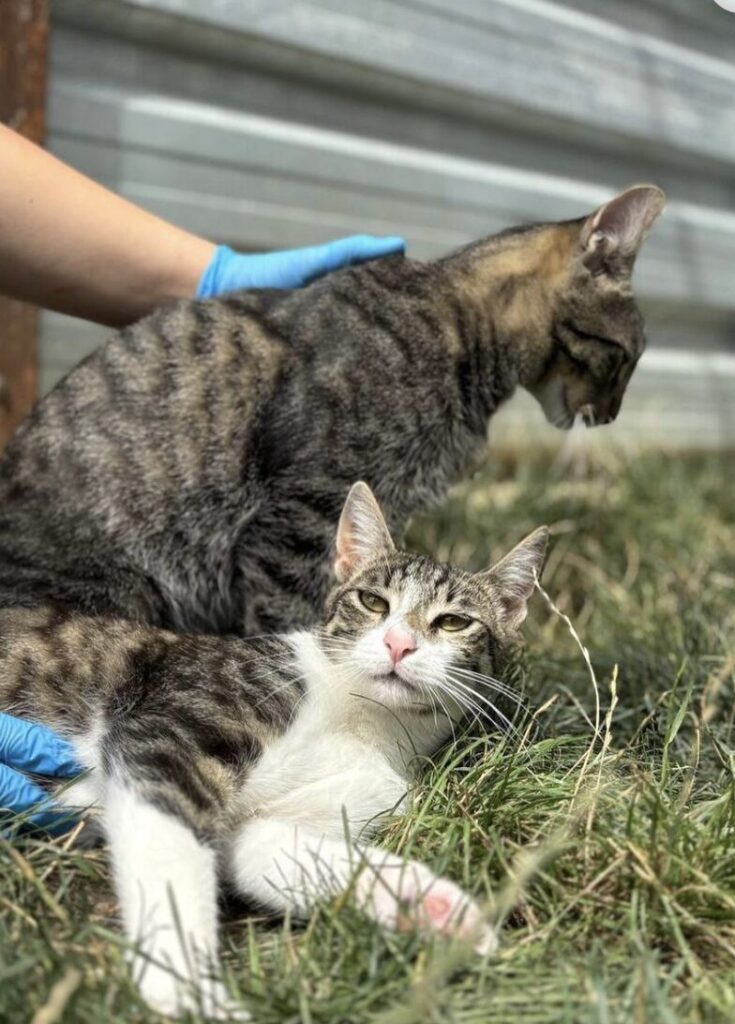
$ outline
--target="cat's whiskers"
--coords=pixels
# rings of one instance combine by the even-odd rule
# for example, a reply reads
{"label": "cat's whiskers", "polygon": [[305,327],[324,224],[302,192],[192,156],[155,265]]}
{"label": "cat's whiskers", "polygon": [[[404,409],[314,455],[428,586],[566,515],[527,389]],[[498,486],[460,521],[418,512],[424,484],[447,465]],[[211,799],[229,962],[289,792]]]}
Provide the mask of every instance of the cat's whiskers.
{"label": "cat's whiskers", "polygon": [[[478,722],[482,714],[482,709],[477,709],[471,706],[463,695],[453,690],[451,684],[447,685],[446,676],[436,682],[437,697],[442,691],[456,706],[459,713],[460,719],[464,719],[469,712],[474,722]],[[446,702],[440,697],[443,706],[452,726],[452,737],[456,743],[456,734],[455,730],[456,720],[456,712],[453,716],[449,711]]]}
{"label": "cat's whiskers", "polygon": [[[469,712],[475,720],[486,718],[496,727],[507,733],[517,734],[518,730],[509,717],[502,712],[493,701],[468,684],[466,680],[481,682],[484,688],[496,691],[514,701],[519,708],[524,702],[505,684],[493,677],[458,667],[452,666],[444,677],[424,675],[421,681],[422,692],[427,696],[434,711],[438,700],[443,712],[452,724],[452,733],[455,740],[454,719],[441,695],[442,687],[458,705],[463,712]],[[347,639],[331,637],[321,643],[326,654],[332,653],[338,656],[353,649],[353,643]],[[353,671],[350,681],[354,682],[362,674]],[[338,667],[343,671],[349,667],[343,664]],[[465,678],[457,678],[456,674]]]}
{"label": "cat's whiskers", "polygon": [[453,682],[445,677],[440,684],[445,691],[458,706],[463,717],[468,711],[472,714],[474,722],[484,718],[490,720],[493,725],[498,725],[491,717],[490,713],[473,701],[471,697],[454,687]]}
{"label": "cat's whiskers", "polygon": [[[435,695],[448,722],[451,734],[453,744],[457,744],[457,737],[454,718],[449,711],[446,703],[438,691]],[[435,718],[435,724],[437,724]]]}
{"label": "cat's whiskers", "polygon": [[[253,704],[253,707],[259,707],[263,702],[267,701],[289,689],[299,682],[306,682],[308,679],[308,673],[293,673],[282,679],[281,684],[267,690],[260,699]],[[306,688],[303,693],[300,694],[296,704],[309,692]],[[278,671],[273,670],[272,675],[273,677],[282,675]],[[262,681],[269,685],[267,679]]]}
{"label": "cat's whiskers", "polygon": [[[462,693],[453,689],[452,685],[445,678],[438,685],[442,688],[444,692],[455,704],[459,712],[460,720],[465,721],[469,716],[471,724],[475,724],[480,723],[483,719],[491,721],[491,724],[496,725],[492,720],[486,710],[473,703]],[[455,717],[450,715],[450,720],[452,724],[452,731],[453,739],[456,743],[456,733],[454,729],[455,721]]]}
{"label": "cat's whiskers", "polygon": [[[499,726],[501,722],[505,723],[506,727],[503,731],[518,735],[519,730],[503,712],[487,697],[475,691],[465,683],[458,679],[450,676],[449,672],[447,672],[449,685],[459,689],[466,697],[468,700],[479,701],[487,706],[489,710],[486,714],[489,719]],[[492,719],[492,715],[498,716],[496,719]]]}
{"label": "cat's whiskers", "polygon": [[[420,691],[422,696],[427,699],[434,717],[434,721],[438,728],[437,710],[440,710],[442,715],[450,722],[453,738],[457,740],[454,728],[454,719],[441,695],[441,684],[442,680],[438,678],[431,680],[432,685],[427,685],[427,678],[420,680]],[[335,666],[339,674],[341,684],[347,688],[354,683],[362,682],[371,677],[369,673],[345,661],[339,660]],[[345,638],[327,637],[321,636],[320,641],[320,647],[327,656],[335,654],[338,658],[346,653],[351,653],[354,649],[354,642]],[[409,704],[405,709],[409,711],[415,710]]]}
{"label": "cat's whiskers", "polygon": [[474,670],[461,665],[452,665],[452,669],[466,675],[481,679],[492,684],[497,689],[501,690],[510,695],[516,695],[517,691],[507,683],[491,675]]}
{"label": "cat's whiskers", "polygon": [[485,695],[478,692],[463,681],[450,675],[449,677],[451,684],[472,699],[475,703],[479,702],[489,708],[491,713],[507,725],[508,729],[517,730],[512,722],[490,698]]}
{"label": "cat's whiskers", "polygon": [[467,681],[457,677],[454,669],[447,669],[447,676],[452,684],[460,688],[463,692],[468,694],[488,707],[497,715],[500,715],[510,726],[511,721],[495,704],[486,694],[482,693],[474,686],[468,685]]}
{"label": "cat's whiskers", "polygon": [[[482,682],[484,687],[495,691],[519,704],[525,703],[512,687],[495,677],[459,666],[451,665],[451,671],[473,680],[478,680]],[[329,653],[329,648],[332,648],[332,652],[338,655],[345,650],[350,651],[354,650],[354,640],[330,635],[323,635],[320,639],[320,644],[325,653]],[[438,682],[435,678],[432,682]]]}
{"label": "cat's whiskers", "polygon": [[[449,722],[453,744],[457,742],[457,738],[454,719],[443,697],[441,687],[438,681],[422,681],[421,689],[428,697],[431,704],[435,710],[438,703],[444,716],[446,717]],[[435,711],[434,716],[434,723],[438,728],[438,724]]]}
{"label": "cat's whiskers", "polygon": [[466,695],[456,692],[452,692],[452,698],[462,708],[462,716],[465,720],[469,717],[471,725],[480,724],[485,728],[489,725],[493,730],[497,730],[504,736],[510,735],[508,729],[501,723],[497,721],[494,717],[487,709],[480,707],[472,702],[467,701]]}
{"label": "cat's whiskers", "polygon": [[298,698],[294,704],[289,719],[289,724],[293,722],[296,718],[297,713],[302,703],[307,697],[309,693],[308,687]]}
{"label": "cat's whiskers", "polygon": [[468,679],[481,682],[484,688],[492,690],[514,701],[516,704],[521,705],[525,703],[523,698],[514,690],[509,686],[501,681],[491,676],[457,666],[452,666],[452,672],[457,673]]}
{"label": "cat's whiskers", "polygon": [[341,637],[331,636],[326,636],[319,639],[320,648],[325,649],[328,647],[346,649],[354,649],[354,640]]}

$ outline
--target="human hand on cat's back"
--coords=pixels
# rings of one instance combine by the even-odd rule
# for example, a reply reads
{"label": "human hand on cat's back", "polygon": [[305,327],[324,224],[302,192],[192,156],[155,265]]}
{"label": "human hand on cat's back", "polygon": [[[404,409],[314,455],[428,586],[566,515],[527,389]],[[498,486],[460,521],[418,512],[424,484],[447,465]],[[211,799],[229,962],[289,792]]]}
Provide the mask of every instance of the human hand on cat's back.
{"label": "human hand on cat's back", "polygon": [[346,266],[405,251],[404,238],[392,236],[353,235],[324,244],[302,248],[258,254],[239,253],[224,245],[218,246],[199,282],[196,294],[196,298],[209,298],[234,290],[252,288],[298,288],[331,271]]}
{"label": "human hand on cat's back", "polygon": [[66,314],[117,327],[131,324],[161,305],[176,299],[207,298],[244,288],[297,288],[332,270],[405,250],[403,238],[356,235],[307,248],[254,254],[239,253],[174,225],[108,190],[4,125],[0,127],[0,293]]}
{"label": "human hand on cat's back", "polygon": [[38,805],[44,805],[29,816],[28,821],[51,832],[67,831],[71,821],[69,812],[52,806],[44,789],[24,775],[28,772],[60,779],[73,777],[81,772],[71,745],[45,726],[19,719],[0,712],[0,821],[4,812],[26,814]]}

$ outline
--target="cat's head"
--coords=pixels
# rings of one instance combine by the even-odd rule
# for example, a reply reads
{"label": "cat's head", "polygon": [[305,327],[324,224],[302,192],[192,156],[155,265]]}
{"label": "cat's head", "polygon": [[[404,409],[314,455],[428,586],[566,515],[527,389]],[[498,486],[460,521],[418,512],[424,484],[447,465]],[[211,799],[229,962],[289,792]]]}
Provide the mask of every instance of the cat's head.
{"label": "cat's head", "polygon": [[480,306],[492,323],[493,335],[508,353],[517,381],[539,401],[549,422],[567,430],[579,414],[589,426],[612,422],[617,417],[628,382],[645,347],[644,321],[633,296],[631,280],[635,260],[644,239],[663,208],[666,196],[656,185],[630,187],[585,218],[509,229],[473,244],[447,258],[455,270],[463,306]]}
{"label": "cat's head", "polygon": [[536,379],[525,385],[540,403],[548,420],[558,427],[569,429],[579,413],[588,426],[611,423],[618,414],[628,382],[645,347],[644,321],[632,293],[631,278],[635,260],[642,243],[665,204],[665,194],[658,187],[645,185],[630,188],[605,204],[585,219],[570,225],[560,225],[560,237],[566,239],[566,272],[555,276],[556,288],[551,290],[551,321],[543,363]]}
{"label": "cat's head", "polygon": [[473,695],[482,689],[482,681],[472,673],[492,677],[515,640],[526,613],[526,605],[542,566],[548,535],[545,526],[535,531],[493,567],[475,574],[396,549],[376,500],[366,483],[353,485],[342,512],[337,535],[335,568],[338,584],[329,597],[322,642],[331,659],[342,666],[347,684],[364,695],[396,708],[423,705],[462,707],[481,706]]}

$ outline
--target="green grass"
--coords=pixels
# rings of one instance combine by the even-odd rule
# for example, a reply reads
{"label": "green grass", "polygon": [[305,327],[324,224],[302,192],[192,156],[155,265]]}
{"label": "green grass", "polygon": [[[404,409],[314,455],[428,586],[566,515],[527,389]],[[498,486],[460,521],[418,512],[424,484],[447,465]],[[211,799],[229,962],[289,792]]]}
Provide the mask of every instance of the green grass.
{"label": "green grass", "polygon": [[[473,890],[503,927],[500,955],[487,963],[438,941],[382,933],[348,906],[322,906],[305,928],[227,920],[223,941],[229,980],[259,1022],[414,1024],[488,1022],[514,1024],[718,1022],[735,1020],[735,702],[735,457],[649,456],[596,460],[583,475],[540,457],[505,463],[497,457],[438,514],[413,525],[412,543],[444,558],[479,568],[543,521],[555,534],[543,586],[589,650],[600,700],[597,737],[595,686],[582,652],[563,619],[538,594],[532,602],[526,649],[513,675],[529,709],[505,738],[469,732],[429,770],[406,818],[386,827],[385,843],[424,860]],[[62,842],[35,839],[0,847],[0,1022],[27,1022],[61,979],[67,986],[65,1011],[47,1018],[82,1024],[157,1020],[141,1004],[127,979],[105,852],[71,853]]]}

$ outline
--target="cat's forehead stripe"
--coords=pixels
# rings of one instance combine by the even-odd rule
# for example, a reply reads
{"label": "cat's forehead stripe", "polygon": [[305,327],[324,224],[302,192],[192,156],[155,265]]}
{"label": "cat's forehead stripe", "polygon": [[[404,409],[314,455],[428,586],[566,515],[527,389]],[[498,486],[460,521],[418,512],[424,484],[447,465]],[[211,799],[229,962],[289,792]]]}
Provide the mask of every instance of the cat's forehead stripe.
{"label": "cat's forehead stripe", "polygon": [[410,614],[422,600],[426,596],[422,591],[416,581],[406,581],[400,588],[398,592],[397,599],[394,603],[391,612],[391,616],[404,616]]}

